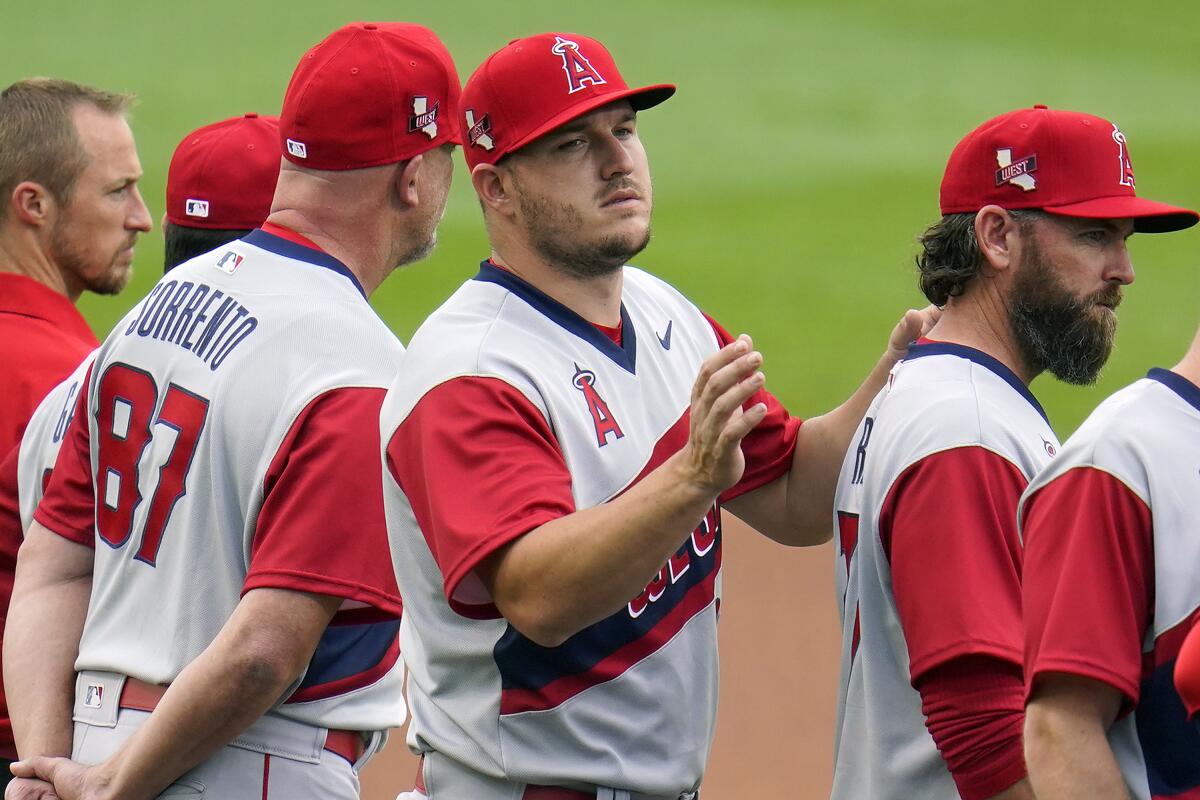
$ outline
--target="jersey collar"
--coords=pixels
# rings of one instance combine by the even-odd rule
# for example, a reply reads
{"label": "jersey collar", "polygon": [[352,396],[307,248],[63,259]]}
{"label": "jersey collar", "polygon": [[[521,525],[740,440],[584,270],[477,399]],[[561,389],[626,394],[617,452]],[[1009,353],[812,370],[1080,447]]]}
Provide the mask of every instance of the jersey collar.
{"label": "jersey collar", "polygon": [[1042,417],[1049,424],[1048,416],[1039,402],[1026,385],[1010,369],[997,359],[977,349],[961,344],[923,339],[909,346],[905,362],[924,357],[940,355],[950,355],[969,360],[987,369],[1006,382],[1025,399]]}
{"label": "jersey collar", "polygon": [[578,314],[513,273],[500,268],[485,260],[474,280],[497,284],[519,297],[539,312],[569,332],[586,341],[619,366],[631,373],[635,373],[636,343],[635,330],[623,302],[620,309],[622,341],[619,345]]}
{"label": "jersey collar", "polygon": [[349,279],[357,291],[366,299],[367,295],[358,279],[348,267],[335,257],[323,251],[290,240],[261,229],[255,229],[245,236],[241,241],[284,257],[331,270]]}
{"label": "jersey collar", "polygon": [[1159,368],[1152,368],[1147,374],[1147,378],[1159,382],[1174,392],[1182,399],[1200,411],[1200,388],[1184,377],[1167,369]]}

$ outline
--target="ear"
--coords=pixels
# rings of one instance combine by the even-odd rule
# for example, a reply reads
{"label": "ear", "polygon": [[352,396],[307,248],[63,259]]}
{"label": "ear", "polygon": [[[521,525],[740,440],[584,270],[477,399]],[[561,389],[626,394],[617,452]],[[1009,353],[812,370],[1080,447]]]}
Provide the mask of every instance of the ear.
{"label": "ear", "polygon": [[421,170],[424,160],[423,154],[415,156],[402,164],[395,178],[395,184],[399,200],[402,206],[409,208],[417,206],[420,200],[420,190]]}
{"label": "ear", "polygon": [[977,244],[985,259],[992,268],[1000,271],[1007,270],[1018,258],[1020,250],[1020,224],[1004,209],[995,205],[988,205],[978,211],[973,222]]}
{"label": "ear", "polygon": [[15,186],[10,197],[10,204],[16,218],[24,224],[40,227],[49,224],[57,208],[57,201],[44,186],[36,182],[30,181],[24,181]]}
{"label": "ear", "polygon": [[505,168],[490,164],[480,163],[472,171],[471,176],[472,184],[484,208],[503,214],[512,208],[514,198],[510,174]]}

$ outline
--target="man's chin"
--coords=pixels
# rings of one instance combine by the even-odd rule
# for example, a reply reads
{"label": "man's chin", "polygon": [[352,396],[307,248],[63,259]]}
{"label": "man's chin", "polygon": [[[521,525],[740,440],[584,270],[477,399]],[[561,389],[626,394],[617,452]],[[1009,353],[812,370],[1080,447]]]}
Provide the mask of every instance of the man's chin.
{"label": "man's chin", "polygon": [[89,283],[87,289],[95,294],[111,296],[116,295],[123,291],[129,283],[133,274],[132,255],[128,263],[117,262],[104,274]]}

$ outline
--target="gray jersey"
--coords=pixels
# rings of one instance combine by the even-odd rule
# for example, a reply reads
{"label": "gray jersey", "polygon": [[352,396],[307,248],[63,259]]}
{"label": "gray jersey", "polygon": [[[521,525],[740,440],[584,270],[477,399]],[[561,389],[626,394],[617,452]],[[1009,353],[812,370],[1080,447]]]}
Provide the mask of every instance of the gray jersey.
{"label": "gray jersey", "polygon": [[[987,653],[1021,663],[1020,594],[1013,574],[1011,591],[1017,611],[1015,630],[990,631],[982,617],[957,610],[979,604],[986,608],[989,586],[971,586],[970,597],[947,595],[945,625],[954,641],[935,650],[903,629],[894,592],[888,530],[880,522],[901,478],[930,458],[945,454],[962,455],[1016,475],[1019,483],[1008,500],[1014,510],[1022,487],[1051,457],[1058,443],[1036,400],[1009,370],[988,355],[960,345],[933,342],[913,345],[908,358],[894,368],[887,386],[877,395],[851,443],[839,479],[836,498],[838,600],[842,609],[843,635],[836,741],[833,798],[840,800],[952,800],[960,795],[927,727],[919,692],[911,684],[912,675],[957,655]],[[985,499],[965,495],[955,482],[932,488],[943,495],[945,509],[955,506],[966,516],[991,513]],[[947,577],[929,573],[924,582],[937,588]],[[990,558],[992,554],[981,550],[976,557]]]}
{"label": "gray jersey", "polygon": [[[683,446],[686,441],[690,392],[701,361],[722,344],[722,334],[679,292],[636,268],[625,268],[621,345],[517,277],[486,262],[478,276],[459,289],[416,333],[383,408],[382,427],[387,469],[385,497],[399,585],[406,599],[401,648],[409,665],[410,747],[442,754],[478,773],[531,784],[616,787],[671,797],[694,789],[700,782],[711,744],[717,691],[716,623],[720,592],[720,516],[714,508],[643,592],[610,617],[549,648],[536,645],[502,619],[473,569],[484,555],[552,518],[603,503],[619,494]],[[791,442],[784,430],[768,426],[747,444],[749,468],[741,488],[769,480],[790,464]],[[758,456],[774,446],[774,462]]]}
{"label": "gray jersey", "polygon": [[377,730],[404,723],[397,636],[400,601],[389,559],[377,470],[360,471],[376,462],[378,407],[404,349],[372,310],[351,272],[329,255],[261,230],[175,268],[131,311],[102,345],[36,518],[56,533],[96,549],[92,591],[76,668],[130,675],[150,683],[167,685],[212,642],[246,592],[260,587],[310,592],[343,598],[343,606],[322,639],[299,686],[276,711],[279,715],[320,727]]}

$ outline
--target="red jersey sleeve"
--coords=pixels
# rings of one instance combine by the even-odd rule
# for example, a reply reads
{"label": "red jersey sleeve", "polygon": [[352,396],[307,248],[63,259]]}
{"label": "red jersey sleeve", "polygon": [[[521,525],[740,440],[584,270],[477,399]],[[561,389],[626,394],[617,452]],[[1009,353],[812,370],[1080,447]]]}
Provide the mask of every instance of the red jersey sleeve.
{"label": "red jersey sleeve", "polygon": [[381,617],[395,618],[401,614],[401,601],[395,579],[384,514],[381,477],[378,468],[380,447],[377,421],[385,392],[382,388],[353,387],[332,390],[315,398],[296,418],[273,459],[264,478],[264,501],[257,521],[244,592],[263,586],[322,594],[360,602],[376,609]]}
{"label": "red jersey sleeve", "polygon": [[[503,380],[487,377],[461,377],[443,383],[426,393],[389,439],[386,454],[387,468],[407,497],[431,553],[442,574],[445,594],[452,608],[467,615],[494,614],[480,582],[463,582],[481,561],[497,549],[541,525],[575,511],[571,477],[556,439],[541,412],[517,389]],[[469,501],[463,487],[470,487]]]}
{"label": "red jersey sleeve", "polygon": [[88,401],[91,371],[90,367],[78,394],[74,411],[57,456],[50,480],[34,514],[34,519],[51,531],[73,542],[90,547],[95,547],[95,498],[91,463]]}
{"label": "red jersey sleeve", "polygon": [[1113,475],[1088,466],[1067,471],[1034,493],[1025,503],[1022,522],[1025,542],[1024,609],[1026,624],[1026,693],[1030,695],[1040,674],[1062,672],[1098,680],[1121,691],[1136,706],[1142,670],[1142,643],[1153,604],[1151,513],[1145,502]]}
{"label": "red jersey sleeve", "polygon": [[[800,418],[791,416],[777,398],[762,388],[749,398],[743,407],[751,407],[760,402],[767,406],[767,415],[742,441],[742,450],[745,457],[746,468],[739,482],[724,492],[719,499],[724,503],[769,483],[787,473],[791,467],[798,432],[802,422]],[[734,342],[734,337],[713,319],[706,316],[718,339],[718,349]]]}
{"label": "red jersey sleeve", "polygon": [[892,485],[882,507],[878,523],[881,540],[891,566],[893,591],[910,657],[910,677],[915,684],[925,672],[950,660],[969,655],[988,656],[1021,665],[1023,638],[1020,583],[1021,553],[1016,528],[1016,507],[1027,481],[1017,467],[996,453],[977,446],[965,446],[933,454],[908,467]]}

